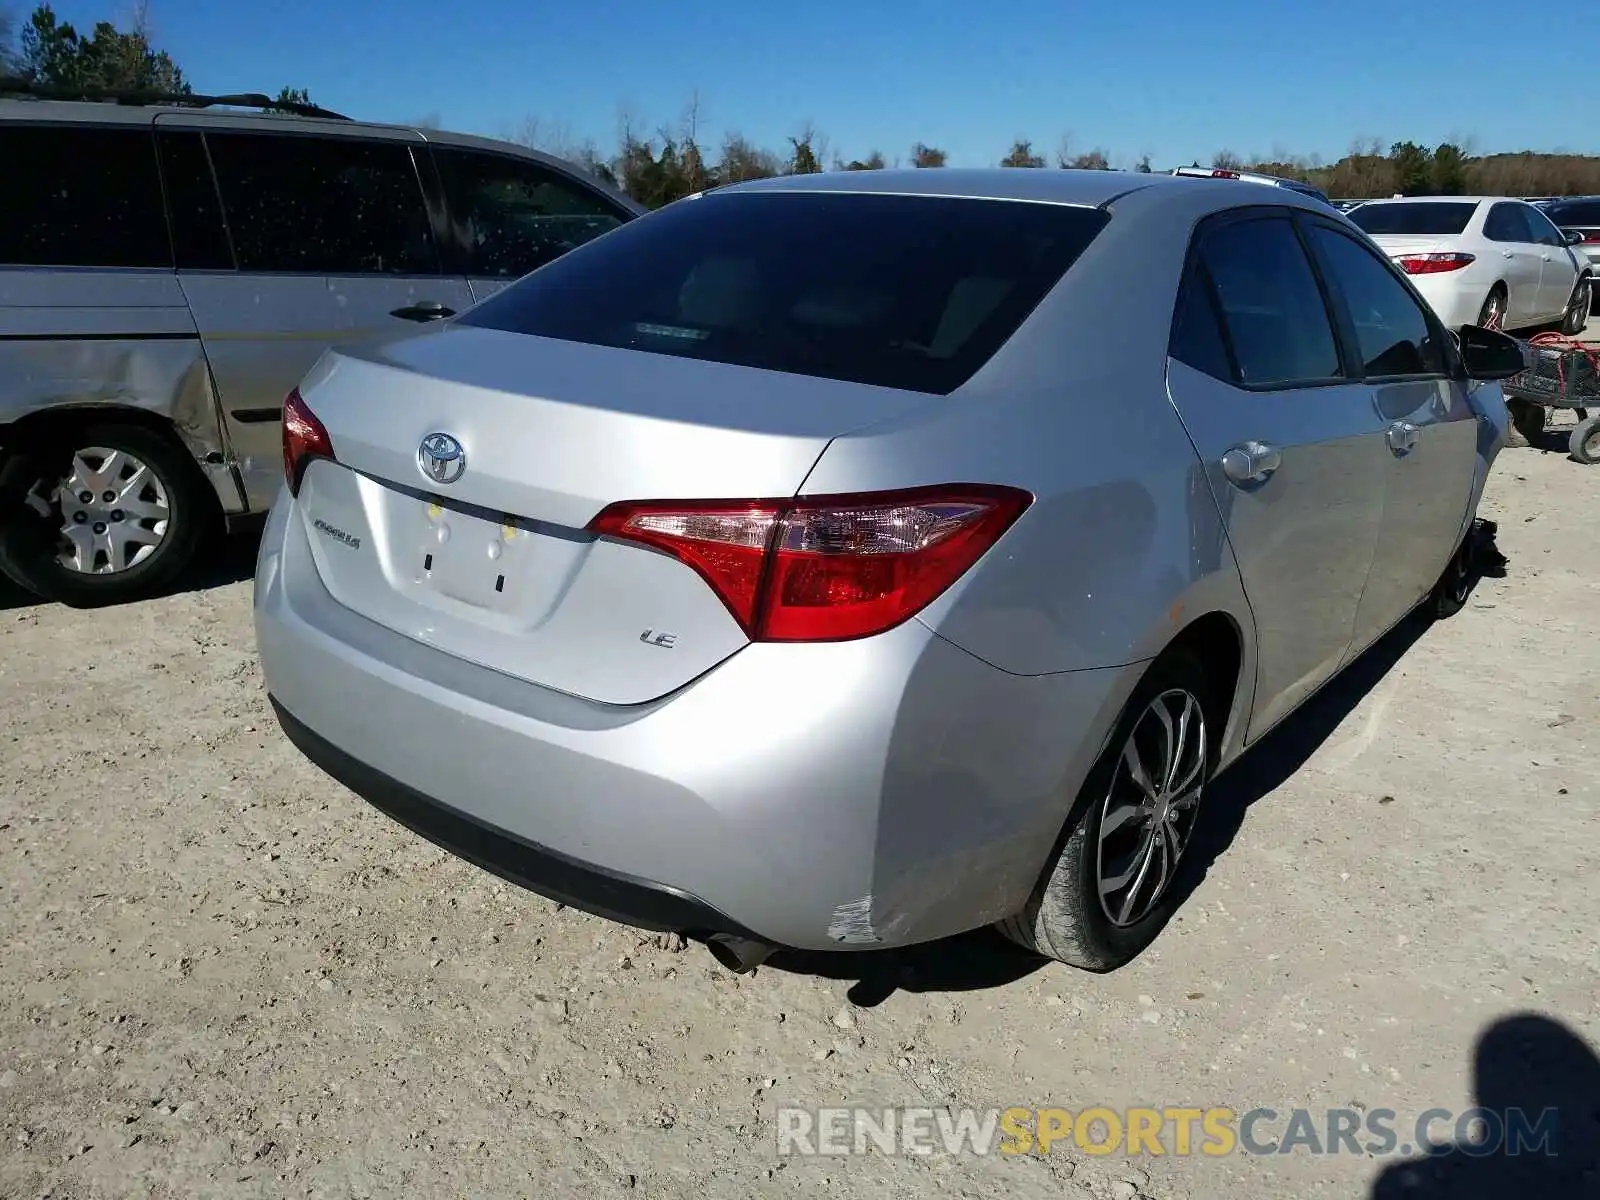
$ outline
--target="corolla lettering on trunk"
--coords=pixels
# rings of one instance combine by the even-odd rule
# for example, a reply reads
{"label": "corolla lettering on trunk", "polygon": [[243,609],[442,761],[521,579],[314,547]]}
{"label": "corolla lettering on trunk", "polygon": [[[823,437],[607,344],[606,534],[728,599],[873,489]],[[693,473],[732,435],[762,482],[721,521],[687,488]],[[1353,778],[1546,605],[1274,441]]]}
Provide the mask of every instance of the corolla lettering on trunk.
{"label": "corolla lettering on trunk", "polygon": [[313,525],[318,531],[339,542],[353,549],[359,550],[361,543],[360,537],[335,527],[320,519],[313,519]]}

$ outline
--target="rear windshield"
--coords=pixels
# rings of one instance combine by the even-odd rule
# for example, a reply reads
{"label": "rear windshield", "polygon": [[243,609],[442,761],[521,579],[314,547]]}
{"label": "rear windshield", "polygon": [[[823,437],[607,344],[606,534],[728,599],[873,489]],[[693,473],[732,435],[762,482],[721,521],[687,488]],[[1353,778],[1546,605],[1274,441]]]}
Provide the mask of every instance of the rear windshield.
{"label": "rear windshield", "polygon": [[1455,235],[1464,231],[1477,206],[1476,202],[1428,202],[1403,204],[1366,203],[1347,214],[1355,224],[1370,235]]}
{"label": "rear windshield", "polygon": [[1600,201],[1592,200],[1552,202],[1544,206],[1544,211],[1557,225],[1578,226],[1600,226]]}
{"label": "rear windshield", "polygon": [[710,194],[678,202],[578,248],[519,281],[462,316],[461,324],[930,393],[946,394],[962,384],[999,349],[1109,220],[1098,209],[981,199],[821,193]]}

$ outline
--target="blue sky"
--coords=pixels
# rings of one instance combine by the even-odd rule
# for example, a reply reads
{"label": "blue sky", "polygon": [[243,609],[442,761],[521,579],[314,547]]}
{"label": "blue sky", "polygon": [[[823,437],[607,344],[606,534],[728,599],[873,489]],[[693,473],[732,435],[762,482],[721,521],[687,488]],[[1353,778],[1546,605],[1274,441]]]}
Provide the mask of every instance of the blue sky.
{"label": "blue sky", "polygon": [[[383,0],[150,0],[157,43],[171,51],[198,91],[308,89],[318,103],[364,119],[407,121],[435,115],[443,127],[504,137],[531,117],[571,138],[592,137],[609,152],[625,112],[646,131],[678,119],[698,91],[704,143],[732,129],[776,149],[808,121],[846,158],[880,148],[893,160],[918,139],[948,149],[952,166],[992,165],[1018,136],[1048,155],[1068,136],[1074,153],[1102,146],[1124,167],[1148,153],[1158,168],[1209,158],[1224,147],[1247,157],[1289,151],[1337,159],[1357,136],[1436,142],[1469,137],[1477,151],[1534,149],[1600,152],[1600,125],[1570,99],[1595,94],[1593,39],[1550,34],[1531,43],[1505,39],[1519,24],[1491,0],[1424,5],[1375,0],[1147,0],[1143,3],[1025,0],[988,4],[943,0],[749,0],[739,3],[698,0]],[[128,16],[129,1],[57,0],[56,12],[81,26]],[[2,0],[20,21],[30,0]]]}

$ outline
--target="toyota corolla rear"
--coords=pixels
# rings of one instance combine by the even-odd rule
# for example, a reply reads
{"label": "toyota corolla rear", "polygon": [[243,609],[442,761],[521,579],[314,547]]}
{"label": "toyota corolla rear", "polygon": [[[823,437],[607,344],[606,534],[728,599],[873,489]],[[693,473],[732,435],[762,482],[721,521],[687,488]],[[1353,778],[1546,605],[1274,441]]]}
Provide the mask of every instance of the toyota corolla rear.
{"label": "toyota corolla rear", "polygon": [[[263,542],[256,583],[256,625],[266,680],[286,731],[316,763],[394,816],[466,857],[554,897],[637,925],[810,948],[882,945],[939,936],[1004,916],[1020,905],[1054,832],[1041,826],[1040,761],[1031,755],[1043,689],[1054,717],[1081,713],[1086,728],[1107,707],[1110,681],[1093,671],[1041,680],[1002,672],[936,634],[916,614],[1004,542],[1033,499],[1006,479],[939,477],[909,491],[863,476],[844,493],[812,494],[805,482],[834,437],[953,404],[1104,225],[1095,208],[923,197],[779,193],[696,198],[630,224],[537,272],[444,329],[327,355],[289,400],[284,419],[286,483]],[[1070,753],[1070,741],[1051,731],[1052,753]]]}
{"label": "toyota corolla rear", "polygon": [[1367,202],[1347,215],[1411,277],[1411,281],[1448,329],[1476,323],[1489,293],[1497,279],[1498,264],[1483,258],[1474,220],[1480,204],[1476,200],[1433,199]]}

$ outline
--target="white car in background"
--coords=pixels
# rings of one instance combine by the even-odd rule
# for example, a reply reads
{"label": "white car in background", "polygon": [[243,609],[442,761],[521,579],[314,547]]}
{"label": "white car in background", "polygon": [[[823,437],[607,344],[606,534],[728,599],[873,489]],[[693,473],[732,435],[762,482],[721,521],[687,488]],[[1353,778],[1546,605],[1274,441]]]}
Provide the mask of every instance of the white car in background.
{"label": "white car in background", "polygon": [[1448,328],[1469,324],[1496,328],[1519,329],[1559,321],[1564,334],[1580,333],[1588,317],[1594,268],[1585,254],[1575,251],[1562,231],[1533,204],[1507,197],[1417,197],[1365,202],[1345,214],[1402,268]]}

